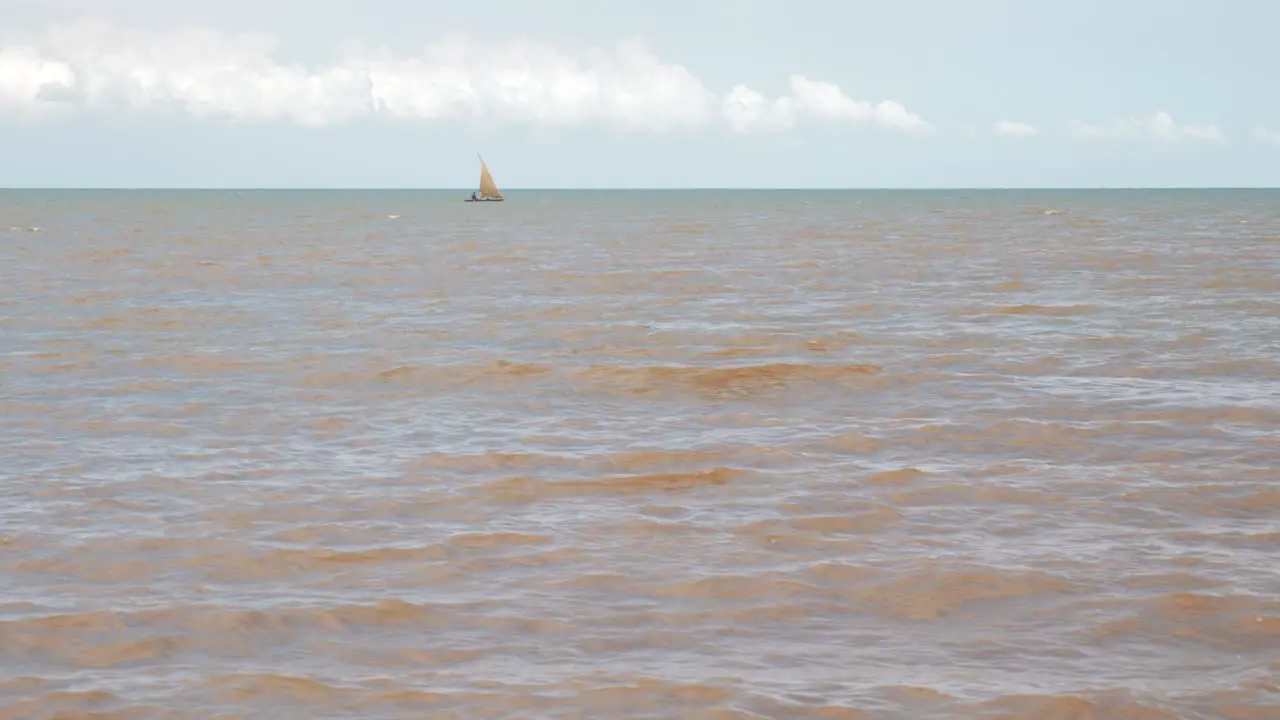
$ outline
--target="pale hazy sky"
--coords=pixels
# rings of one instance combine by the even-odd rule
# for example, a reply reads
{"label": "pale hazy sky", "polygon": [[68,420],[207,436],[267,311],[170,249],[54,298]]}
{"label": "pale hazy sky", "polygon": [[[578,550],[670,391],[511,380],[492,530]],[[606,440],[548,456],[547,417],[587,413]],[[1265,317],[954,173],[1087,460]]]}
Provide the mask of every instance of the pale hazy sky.
{"label": "pale hazy sky", "polygon": [[574,0],[166,0],[0,0],[0,186],[107,187],[475,187],[477,151],[484,155],[500,187],[847,187],[1280,186],[1280,3],[1273,0],[809,0],[661,0],[622,2]]}

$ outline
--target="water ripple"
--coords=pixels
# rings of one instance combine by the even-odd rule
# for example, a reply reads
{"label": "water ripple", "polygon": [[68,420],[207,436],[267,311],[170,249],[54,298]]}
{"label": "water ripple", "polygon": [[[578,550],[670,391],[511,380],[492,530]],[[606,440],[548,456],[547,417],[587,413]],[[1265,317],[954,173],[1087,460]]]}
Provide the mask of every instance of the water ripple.
{"label": "water ripple", "polygon": [[618,193],[580,204],[559,193],[521,193],[497,211],[421,193],[36,193],[0,192],[1,225],[42,230],[0,234],[0,425],[0,718],[419,717],[448,718],[1113,718],[1135,720],[1280,718],[1280,475],[1280,313],[1280,205],[1273,193],[869,193],[816,203],[790,193]]}

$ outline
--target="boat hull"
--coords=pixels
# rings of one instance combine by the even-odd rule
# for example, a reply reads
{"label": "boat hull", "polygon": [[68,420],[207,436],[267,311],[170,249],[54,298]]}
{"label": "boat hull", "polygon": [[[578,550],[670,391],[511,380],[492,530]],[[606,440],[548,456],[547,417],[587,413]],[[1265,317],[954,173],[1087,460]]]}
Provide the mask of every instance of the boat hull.
{"label": "boat hull", "polygon": [[467,198],[463,200],[468,203],[475,202],[502,202],[505,198]]}

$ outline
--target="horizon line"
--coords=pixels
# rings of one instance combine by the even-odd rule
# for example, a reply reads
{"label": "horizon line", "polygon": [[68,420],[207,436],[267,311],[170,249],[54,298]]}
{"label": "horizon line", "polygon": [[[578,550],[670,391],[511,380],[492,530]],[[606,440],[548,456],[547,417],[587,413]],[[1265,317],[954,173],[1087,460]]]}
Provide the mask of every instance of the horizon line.
{"label": "horizon line", "polygon": [[[603,187],[509,187],[502,190],[504,195],[511,192],[722,192],[921,192],[954,191],[1122,191],[1278,190],[1280,186],[1262,185],[1231,185],[1101,186],[892,186],[846,187],[824,186],[740,187],[693,186]],[[259,186],[198,186],[194,185],[150,186],[0,186],[0,191],[198,191],[212,192],[233,191],[281,191],[406,192],[455,192],[468,193],[475,190],[471,187],[357,186],[291,186],[281,185]]]}

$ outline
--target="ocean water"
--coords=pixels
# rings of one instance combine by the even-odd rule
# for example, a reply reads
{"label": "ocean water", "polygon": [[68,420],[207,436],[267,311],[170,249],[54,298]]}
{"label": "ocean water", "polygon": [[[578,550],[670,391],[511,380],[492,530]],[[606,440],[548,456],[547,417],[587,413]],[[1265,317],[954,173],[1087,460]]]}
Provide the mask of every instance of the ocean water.
{"label": "ocean water", "polygon": [[15,718],[855,718],[1280,719],[1280,191],[509,192],[507,203],[464,204],[460,192],[0,191],[0,718]]}

